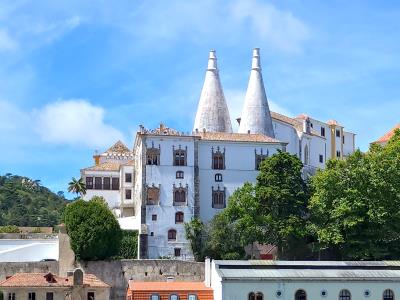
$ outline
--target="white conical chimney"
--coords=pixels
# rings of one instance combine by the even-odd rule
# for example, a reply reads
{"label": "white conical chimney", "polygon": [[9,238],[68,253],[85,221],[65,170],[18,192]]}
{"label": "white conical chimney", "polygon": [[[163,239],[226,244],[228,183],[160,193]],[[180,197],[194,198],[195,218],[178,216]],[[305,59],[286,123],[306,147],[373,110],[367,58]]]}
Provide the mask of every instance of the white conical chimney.
{"label": "white conical chimney", "polygon": [[260,58],[260,51],[258,47],[253,50],[252,67],[247,90],[239,128],[239,133],[253,133],[263,134],[271,137],[275,137],[270,113],[262,76]]}
{"label": "white conical chimney", "polygon": [[219,74],[217,66],[217,60],[215,51],[211,50],[209,55],[208,66],[203,87],[200,98],[196,116],[193,130],[213,132],[224,132],[231,133],[232,129],[229,111],[225,99],[221,83],[220,82]]}

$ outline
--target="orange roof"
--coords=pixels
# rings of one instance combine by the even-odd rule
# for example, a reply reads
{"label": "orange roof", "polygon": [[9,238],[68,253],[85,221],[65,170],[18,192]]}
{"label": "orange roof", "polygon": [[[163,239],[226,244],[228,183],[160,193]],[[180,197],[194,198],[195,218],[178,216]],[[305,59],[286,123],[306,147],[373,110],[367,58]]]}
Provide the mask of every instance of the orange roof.
{"label": "orange roof", "polygon": [[[0,283],[0,287],[71,287],[73,284],[73,277],[62,277],[49,273],[16,273],[16,274],[5,280]],[[102,281],[92,274],[84,274],[83,278],[83,282],[84,286],[94,287],[111,287]]]}
{"label": "orange roof", "polygon": [[376,143],[384,143],[389,141],[393,136],[396,129],[400,129],[400,123],[398,124],[388,132],[377,140],[377,141],[374,142]]}
{"label": "orange roof", "polygon": [[236,133],[209,132],[199,132],[194,135],[199,136],[202,140],[219,141],[228,141],[251,142],[272,143],[285,143],[275,139],[262,134],[258,134]]}
{"label": "orange roof", "polygon": [[129,289],[133,291],[155,291],[153,292],[162,291],[212,291],[212,287],[206,287],[204,282],[141,282],[130,280],[129,283]]}
{"label": "orange roof", "polygon": [[92,171],[118,171],[120,167],[121,164],[120,163],[110,162],[105,162],[94,166],[83,169],[83,170]]}

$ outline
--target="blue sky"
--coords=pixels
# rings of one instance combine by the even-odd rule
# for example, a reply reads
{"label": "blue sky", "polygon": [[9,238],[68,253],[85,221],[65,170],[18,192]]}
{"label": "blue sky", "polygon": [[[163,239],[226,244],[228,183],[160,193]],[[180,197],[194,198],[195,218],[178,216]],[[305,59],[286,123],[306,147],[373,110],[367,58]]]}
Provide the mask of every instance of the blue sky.
{"label": "blue sky", "polygon": [[71,176],[79,176],[79,169],[91,165],[94,149],[104,150],[119,138],[131,147],[139,123],[151,128],[161,122],[183,131],[191,130],[202,85],[209,49],[216,49],[222,82],[232,118],[239,117],[249,74],[252,48],[261,47],[263,73],[271,109],[292,116],[304,113],[321,120],[335,119],[357,135],[356,145],[363,150],[373,141],[399,122],[400,102],[400,3],[396,1],[317,1],[309,0],[265,1],[260,0],[144,1],[24,1],[0,1],[0,175],[8,172],[38,179],[55,191],[64,190]]}

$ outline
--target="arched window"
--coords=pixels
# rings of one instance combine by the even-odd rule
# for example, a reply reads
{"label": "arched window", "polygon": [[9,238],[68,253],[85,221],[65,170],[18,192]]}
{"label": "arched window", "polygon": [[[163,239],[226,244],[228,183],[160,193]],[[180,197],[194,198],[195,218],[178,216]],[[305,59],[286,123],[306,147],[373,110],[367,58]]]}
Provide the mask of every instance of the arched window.
{"label": "arched window", "polygon": [[249,292],[248,299],[249,300],[263,300],[263,293],[259,292],[256,293],[252,292],[250,294]]}
{"label": "arched window", "polygon": [[215,175],[215,182],[222,182],[223,180],[222,174],[218,173],[216,174]]}
{"label": "arched window", "polygon": [[184,172],[182,171],[177,171],[176,174],[176,179],[183,179],[184,177]]}
{"label": "arched window", "polygon": [[221,152],[219,147],[217,147],[217,151],[214,152],[214,149],[212,149],[212,168],[215,169],[225,169],[225,148],[223,152]]}
{"label": "arched window", "polygon": [[182,212],[176,212],[175,217],[175,221],[176,225],[178,223],[183,223],[184,221],[184,213]]}
{"label": "arched window", "polygon": [[160,300],[160,296],[157,294],[153,294],[150,296],[150,300]]}
{"label": "arched window", "polygon": [[308,145],[306,145],[304,149],[304,163],[305,165],[309,165],[309,152]]}
{"label": "arched window", "polygon": [[179,295],[175,294],[171,294],[169,297],[169,300],[179,300]]}
{"label": "arched window", "polygon": [[172,229],[171,228],[168,232],[168,240],[171,241],[175,241],[176,239],[176,230]]}
{"label": "arched window", "polygon": [[344,289],[340,291],[339,296],[339,300],[351,300],[351,295],[350,291],[346,290],[348,289]]}
{"label": "arched window", "polygon": [[307,299],[306,294],[306,292],[304,290],[300,289],[296,291],[295,296],[295,300],[305,300]]}
{"label": "arched window", "polygon": [[386,289],[383,293],[383,300],[394,300],[394,294],[392,290],[388,289]]}
{"label": "arched window", "polygon": [[174,192],[174,204],[176,205],[180,205],[185,203],[186,201],[186,189],[182,188],[176,188]]}

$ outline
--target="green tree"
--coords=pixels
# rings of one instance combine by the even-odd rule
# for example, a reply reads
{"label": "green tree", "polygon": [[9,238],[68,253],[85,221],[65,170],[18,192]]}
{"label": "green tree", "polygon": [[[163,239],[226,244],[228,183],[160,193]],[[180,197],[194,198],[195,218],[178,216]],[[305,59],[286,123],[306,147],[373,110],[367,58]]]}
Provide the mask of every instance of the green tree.
{"label": "green tree", "polygon": [[186,238],[189,240],[192,251],[196,261],[203,261],[205,256],[206,248],[205,240],[206,236],[206,230],[203,222],[198,218],[194,218],[189,222],[185,224],[185,230]]}
{"label": "green tree", "polygon": [[71,239],[71,247],[78,258],[84,260],[98,260],[108,258],[117,255],[119,250],[122,234],[119,224],[112,212],[108,208],[104,201],[99,201],[98,196],[92,201],[86,201],[79,199],[67,206],[64,213],[64,220],[67,231]]}
{"label": "green tree", "polygon": [[312,218],[312,226],[318,241],[318,250],[329,252],[330,258],[343,259],[398,259],[400,255],[400,209],[400,131],[397,131],[394,136],[384,148],[378,145],[371,146],[370,151],[364,154],[358,151],[343,161],[335,160],[328,162],[326,169],[317,173],[312,180],[312,189],[313,193],[310,203],[310,210]]}
{"label": "green tree", "polygon": [[72,176],[72,180],[68,183],[68,192],[71,192],[76,193],[77,197],[80,195],[81,196],[85,195],[86,193],[86,186],[82,178],[77,179],[73,177]]}
{"label": "green tree", "polygon": [[123,230],[122,232],[122,236],[119,249],[118,258],[125,259],[135,259],[137,258],[138,238],[138,231],[132,230]]}

